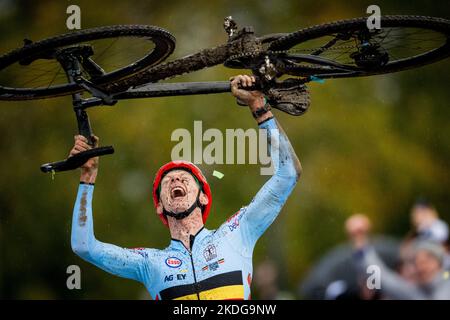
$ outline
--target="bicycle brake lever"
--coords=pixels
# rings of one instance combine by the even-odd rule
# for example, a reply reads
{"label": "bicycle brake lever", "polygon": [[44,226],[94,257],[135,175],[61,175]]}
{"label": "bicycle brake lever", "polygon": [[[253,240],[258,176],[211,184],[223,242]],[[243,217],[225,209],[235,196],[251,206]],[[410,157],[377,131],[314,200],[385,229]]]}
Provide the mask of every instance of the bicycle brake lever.
{"label": "bicycle brake lever", "polygon": [[40,168],[42,172],[46,173],[51,172],[56,172],[67,171],[72,170],[78,168],[87,162],[91,158],[95,157],[114,153],[114,148],[111,146],[107,146],[103,147],[99,147],[95,148],[85,151],[79,153],[64,160],[50,163],[43,164]]}

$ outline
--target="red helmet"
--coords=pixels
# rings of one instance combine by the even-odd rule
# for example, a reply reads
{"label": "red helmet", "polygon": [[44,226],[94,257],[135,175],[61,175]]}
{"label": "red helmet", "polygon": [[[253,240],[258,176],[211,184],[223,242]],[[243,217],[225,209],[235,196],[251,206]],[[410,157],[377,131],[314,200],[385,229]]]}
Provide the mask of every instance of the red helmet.
{"label": "red helmet", "polygon": [[[159,202],[159,188],[162,178],[170,171],[177,169],[185,170],[192,174],[198,181],[203,192],[208,198],[208,204],[201,209],[203,209],[202,216],[203,223],[205,224],[210,211],[212,201],[212,197],[210,187],[206,179],[203,175],[200,169],[195,165],[189,161],[177,160],[178,161],[173,161],[166,164],[161,167],[156,174],[153,184],[153,198],[155,209]],[[168,226],[168,222],[166,216],[160,213],[159,217],[166,226]]]}

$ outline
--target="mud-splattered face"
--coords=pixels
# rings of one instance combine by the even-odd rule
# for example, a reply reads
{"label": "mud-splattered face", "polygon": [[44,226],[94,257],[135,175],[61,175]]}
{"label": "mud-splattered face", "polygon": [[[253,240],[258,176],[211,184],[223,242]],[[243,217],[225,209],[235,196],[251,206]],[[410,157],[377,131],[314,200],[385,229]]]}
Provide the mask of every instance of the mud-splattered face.
{"label": "mud-splattered face", "polygon": [[167,173],[161,181],[160,204],[167,210],[176,213],[184,212],[195,202],[199,191],[199,187],[194,177],[189,172],[182,170],[174,170]]}

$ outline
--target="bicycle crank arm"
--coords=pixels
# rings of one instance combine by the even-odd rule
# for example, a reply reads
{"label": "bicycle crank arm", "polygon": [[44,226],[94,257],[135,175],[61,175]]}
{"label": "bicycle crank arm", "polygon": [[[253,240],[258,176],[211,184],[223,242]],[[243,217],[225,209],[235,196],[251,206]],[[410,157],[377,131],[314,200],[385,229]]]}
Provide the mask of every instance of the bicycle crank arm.
{"label": "bicycle crank arm", "polygon": [[46,173],[51,172],[69,171],[78,168],[88,161],[91,158],[95,157],[114,153],[114,148],[111,146],[107,146],[103,147],[100,147],[81,152],[64,160],[50,163],[43,164],[40,168],[42,172]]}

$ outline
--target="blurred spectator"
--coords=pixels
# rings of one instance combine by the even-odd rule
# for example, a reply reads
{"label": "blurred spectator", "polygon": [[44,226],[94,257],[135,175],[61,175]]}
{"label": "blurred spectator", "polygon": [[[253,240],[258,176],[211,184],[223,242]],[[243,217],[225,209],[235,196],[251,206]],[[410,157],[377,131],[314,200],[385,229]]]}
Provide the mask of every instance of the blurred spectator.
{"label": "blurred spectator", "polygon": [[[424,239],[419,237],[405,247],[403,253],[408,260],[408,272],[405,272],[406,276],[401,273],[397,273],[385,265],[370,243],[369,237],[370,231],[370,221],[364,215],[353,215],[346,221],[346,231],[355,249],[354,256],[359,276],[364,281],[369,276],[366,271],[369,266],[377,266],[380,271],[380,291],[386,298],[393,299],[418,299],[445,300],[450,299],[450,281],[448,274],[443,267],[444,260],[446,253],[444,246],[441,243],[433,241],[429,238]],[[429,221],[428,218],[420,221]],[[425,225],[429,226],[433,224],[426,223]]]}
{"label": "blurred spectator", "polygon": [[420,240],[427,240],[437,242],[444,244],[447,242],[449,233],[448,226],[446,222],[442,221],[439,217],[438,213],[434,207],[429,203],[422,199],[415,203],[411,211],[411,220],[413,228],[413,233],[414,237]]}
{"label": "blurred spectator", "polygon": [[[357,277],[357,269],[353,262],[353,248],[351,243],[344,243],[338,245],[322,257],[311,269],[309,273],[299,286],[299,294],[302,298],[309,299],[380,299],[379,292],[375,291],[368,291],[366,286],[362,286],[362,282]],[[378,235],[371,238],[371,241],[376,251],[382,258],[390,268],[396,268],[399,264],[398,254],[399,246],[399,241],[389,237]],[[356,221],[363,225],[371,224],[366,217],[361,215],[361,218]]]}
{"label": "blurred spectator", "polygon": [[266,260],[259,264],[256,268],[254,275],[254,284],[256,289],[258,293],[259,299],[264,300],[293,300],[295,297],[291,293],[279,290],[279,274],[277,265],[273,261],[269,260]]}
{"label": "blurred spectator", "polygon": [[[403,245],[403,250],[401,250],[402,258],[405,262],[411,259],[410,243],[414,240],[425,240],[440,243],[447,249],[443,259],[443,269],[450,270],[450,256],[448,252],[449,246],[449,228],[447,223],[439,218],[439,214],[432,204],[423,199],[419,199],[414,205],[411,210],[411,217],[412,229],[407,236]],[[408,270],[401,270],[406,272],[405,277],[408,273]]]}

